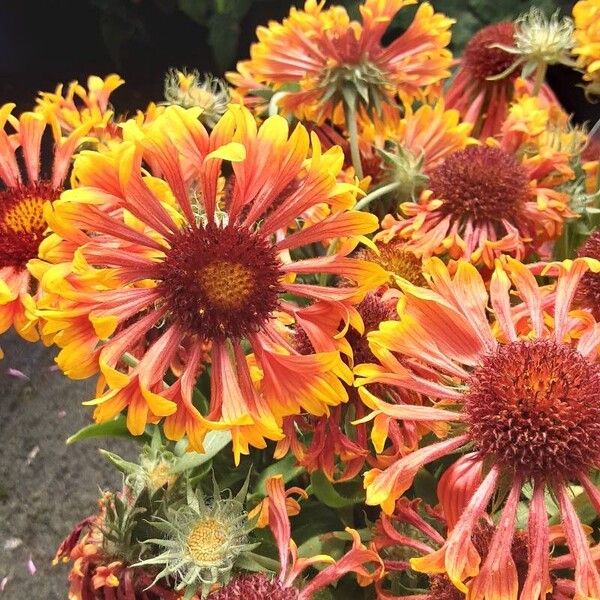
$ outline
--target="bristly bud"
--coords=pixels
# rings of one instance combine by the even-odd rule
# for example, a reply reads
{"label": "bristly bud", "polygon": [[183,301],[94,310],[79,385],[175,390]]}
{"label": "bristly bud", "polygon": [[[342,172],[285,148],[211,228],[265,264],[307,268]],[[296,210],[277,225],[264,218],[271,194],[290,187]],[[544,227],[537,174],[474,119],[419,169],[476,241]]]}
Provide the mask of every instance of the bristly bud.
{"label": "bristly bud", "polygon": [[423,173],[424,155],[416,156],[406,148],[395,142],[390,142],[389,150],[378,150],[387,164],[388,178],[393,182],[398,183],[398,188],[393,192],[399,204],[401,202],[414,200],[427,185],[428,177]]}
{"label": "bristly bud", "polygon": [[156,429],[150,445],[145,445],[140,455],[138,463],[126,461],[117,455],[105,450],[99,451],[124,474],[126,486],[130,489],[134,496],[139,496],[145,489],[152,495],[160,490],[170,491],[179,480],[179,471],[177,467],[179,458],[164,445],[159,430]]}
{"label": "bristly bud", "polygon": [[170,69],[165,76],[164,94],[165,98],[164,104],[175,104],[187,108],[197,107],[203,109],[199,119],[209,128],[213,128],[219,119],[225,112],[230,100],[229,88],[224,81],[209,74],[202,75],[196,70],[189,72],[185,70]]}
{"label": "bristly bud", "polygon": [[506,70],[490,79],[499,79],[508,75],[521,65],[523,77],[528,77],[536,70],[549,65],[562,64],[573,67],[575,65],[570,55],[575,42],[573,21],[568,17],[559,18],[558,10],[548,18],[541,9],[533,6],[528,12],[518,17],[515,24],[514,46],[499,44],[493,46],[501,49],[516,56],[515,62]]}
{"label": "bristly bud", "polygon": [[233,567],[242,554],[252,549],[258,544],[248,543],[248,534],[254,528],[244,508],[248,479],[236,497],[224,495],[214,480],[213,498],[206,498],[200,489],[194,491],[188,482],[187,501],[183,506],[168,506],[165,511],[166,517],[153,521],[152,525],[163,534],[161,538],[146,540],[146,544],[162,547],[163,552],[140,562],[134,566],[147,567],[163,567],[156,577],[156,581],[166,576],[174,581],[176,590],[186,590],[185,598],[191,597],[199,589],[206,595],[216,583],[226,583],[229,579]]}

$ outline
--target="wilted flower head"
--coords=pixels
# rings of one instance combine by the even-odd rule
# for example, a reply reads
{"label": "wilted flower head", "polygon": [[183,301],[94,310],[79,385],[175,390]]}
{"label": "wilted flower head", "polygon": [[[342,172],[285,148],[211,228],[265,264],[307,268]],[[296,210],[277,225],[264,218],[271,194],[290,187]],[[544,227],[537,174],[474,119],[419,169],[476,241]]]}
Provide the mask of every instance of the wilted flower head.
{"label": "wilted flower head", "polygon": [[572,19],[568,17],[559,18],[558,10],[548,18],[539,7],[532,7],[528,12],[522,15],[515,22],[514,46],[499,44],[495,46],[518,57],[509,68],[495,77],[501,78],[510,73],[518,67],[523,65],[523,74],[526,78],[541,66],[560,64],[575,66],[569,55],[575,42],[574,35],[574,25]]}
{"label": "wilted flower head", "polygon": [[225,583],[229,579],[231,571],[236,561],[243,552],[253,548],[257,545],[248,543],[248,534],[253,527],[244,508],[244,502],[247,491],[248,479],[236,497],[230,497],[223,495],[214,481],[213,498],[206,498],[200,489],[194,493],[188,485],[187,503],[179,507],[167,507],[166,518],[157,521],[152,524],[164,534],[164,538],[151,539],[146,542],[164,548],[164,551],[156,556],[140,561],[137,566],[159,565],[162,569],[156,578],[169,577],[175,579],[175,589],[180,590],[185,589],[189,594],[201,588],[205,594],[217,582]]}
{"label": "wilted flower head", "polygon": [[211,128],[215,126],[219,119],[225,112],[230,99],[230,94],[227,84],[222,80],[209,74],[201,75],[196,69],[188,73],[185,69],[181,71],[176,69],[171,69],[166,73],[164,88],[165,104],[175,104],[187,108],[197,107],[202,109],[199,119],[207,126]]}

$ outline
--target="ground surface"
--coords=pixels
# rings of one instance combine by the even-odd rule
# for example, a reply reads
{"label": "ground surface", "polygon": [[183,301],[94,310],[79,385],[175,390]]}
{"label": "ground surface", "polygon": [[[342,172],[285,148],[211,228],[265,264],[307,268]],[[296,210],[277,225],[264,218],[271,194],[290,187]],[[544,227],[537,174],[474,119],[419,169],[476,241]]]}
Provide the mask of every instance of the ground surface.
{"label": "ground surface", "polygon": [[[11,334],[0,336],[0,345],[6,353],[0,364],[0,587],[0,600],[67,600],[67,566],[52,567],[51,562],[55,549],[74,524],[95,510],[99,488],[113,488],[121,483],[119,474],[98,454],[98,440],[83,441],[71,446],[65,446],[66,437],[90,423],[91,407],[81,406],[81,402],[92,398],[92,381],[76,382],[67,380],[61,373],[52,368],[55,351],[22,341]],[[104,447],[128,457],[137,455],[136,444],[125,440],[109,440],[102,443]],[[9,374],[11,368],[23,372],[27,379]],[[37,570],[34,575],[30,575],[28,564],[30,557]]]}

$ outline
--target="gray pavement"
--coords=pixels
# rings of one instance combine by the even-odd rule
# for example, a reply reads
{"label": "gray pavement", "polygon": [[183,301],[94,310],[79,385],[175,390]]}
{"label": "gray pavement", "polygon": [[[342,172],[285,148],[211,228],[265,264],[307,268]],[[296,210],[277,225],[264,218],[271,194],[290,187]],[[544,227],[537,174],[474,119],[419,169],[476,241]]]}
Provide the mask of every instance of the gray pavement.
{"label": "gray pavement", "polygon": [[[68,436],[91,422],[91,407],[82,406],[81,402],[92,398],[93,381],[70,381],[53,368],[55,351],[40,344],[30,344],[9,333],[0,337],[0,346],[4,349],[5,357],[0,363],[0,589],[0,600],[67,600],[67,566],[51,567],[51,561],[57,546],[74,524],[95,510],[100,488],[107,489],[120,485],[120,476],[98,453],[99,440],[87,440],[68,447],[64,442]],[[109,440],[102,443],[104,447],[131,458],[137,455],[137,444],[127,440]],[[10,374],[9,369],[21,371],[27,378]],[[30,574],[30,557],[36,569],[35,575]]]}

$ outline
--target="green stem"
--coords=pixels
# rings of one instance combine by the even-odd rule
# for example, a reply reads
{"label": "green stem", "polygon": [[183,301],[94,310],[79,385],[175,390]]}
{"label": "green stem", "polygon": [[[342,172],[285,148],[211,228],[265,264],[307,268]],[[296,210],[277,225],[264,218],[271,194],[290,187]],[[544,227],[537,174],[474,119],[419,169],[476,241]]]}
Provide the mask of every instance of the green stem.
{"label": "green stem", "polygon": [[374,200],[391,192],[401,186],[400,182],[392,182],[392,183],[385,185],[374,190],[367,195],[363,198],[355,205],[354,210],[363,210]]}
{"label": "green stem", "polygon": [[139,365],[139,360],[129,353],[124,353],[122,356],[122,361],[127,365],[131,367],[135,367]]}
{"label": "green stem", "polygon": [[544,61],[538,64],[535,75],[533,91],[532,92],[534,96],[538,96],[544,83],[547,70],[547,65]]}
{"label": "green stem", "polygon": [[359,140],[357,124],[356,105],[351,105],[344,101],[344,110],[347,132],[348,130],[351,156],[352,162],[356,175],[359,179],[363,179],[363,171],[360,157]]}

